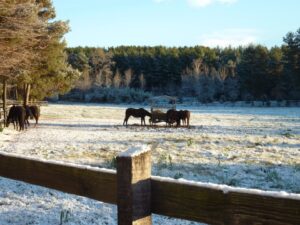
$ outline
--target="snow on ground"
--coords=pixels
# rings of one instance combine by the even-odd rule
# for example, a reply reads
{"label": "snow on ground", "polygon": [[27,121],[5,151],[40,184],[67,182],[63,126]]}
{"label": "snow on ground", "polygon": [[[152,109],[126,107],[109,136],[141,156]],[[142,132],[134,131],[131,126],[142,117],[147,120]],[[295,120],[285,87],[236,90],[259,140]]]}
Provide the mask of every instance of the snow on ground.
{"label": "snow on ground", "polygon": [[[140,120],[131,118],[128,123],[135,125],[126,127],[122,126],[126,106],[70,104],[56,104],[43,107],[40,123],[36,128],[30,127],[26,132],[17,132],[11,127],[0,133],[0,151],[47,160],[56,160],[100,167],[113,168],[115,162],[114,157],[119,153],[139,144],[151,145],[156,147],[152,153],[153,166],[152,171],[153,175],[230,185],[231,186],[295,193],[300,193],[300,108],[261,108],[217,107],[197,107],[189,108],[192,112],[190,129],[184,128],[166,128],[163,123],[158,127],[139,127]],[[0,224],[95,224],[116,224],[116,207],[89,199],[6,179],[0,177]],[[154,216],[154,224],[196,224],[196,223],[158,216]]]}

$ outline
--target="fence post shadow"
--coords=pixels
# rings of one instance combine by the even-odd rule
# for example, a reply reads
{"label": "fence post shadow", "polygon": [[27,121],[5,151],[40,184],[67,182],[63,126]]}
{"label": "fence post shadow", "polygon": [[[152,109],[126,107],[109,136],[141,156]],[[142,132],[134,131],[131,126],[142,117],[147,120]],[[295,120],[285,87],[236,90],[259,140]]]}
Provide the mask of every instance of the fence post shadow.
{"label": "fence post shadow", "polygon": [[118,217],[118,225],[152,225],[151,212],[151,153],[150,148],[146,147],[133,147],[127,151],[122,153],[117,156],[117,195]]}

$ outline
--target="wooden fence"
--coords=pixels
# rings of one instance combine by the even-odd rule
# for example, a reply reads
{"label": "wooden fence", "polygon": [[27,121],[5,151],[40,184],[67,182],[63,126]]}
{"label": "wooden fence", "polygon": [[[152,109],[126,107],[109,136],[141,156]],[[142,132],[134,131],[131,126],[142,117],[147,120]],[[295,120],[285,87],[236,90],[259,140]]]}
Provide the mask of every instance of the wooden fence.
{"label": "wooden fence", "polygon": [[5,118],[7,114],[7,109],[4,111],[1,107],[0,110],[0,128],[3,128],[5,125]]}
{"label": "wooden fence", "polygon": [[117,204],[118,208],[118,225],[125,225],[133,224],[138,225],[142,224],[147,225],[151,224],[151,213],[206,223],[213,225],[300,225],[300,195],[292,194],[283,194],[279,192],[270,192],[247,189],[235,188],[202,183],[182,182],[172,179],[167,179],[151,176],[151,151],[146,149],[138,150],[132,149],[117,156],[117,172],[108,170],[63,163],[36,160],[0,153],[0,176],[22,181],[86,197],[108,203]]}
{"label": "wooden fence", "polygon": [[[28,101],[28,105],[35,105],[46,106],[48,105],[48,101]],[[23,105],[23,101],[12,100],[8,99],[7,101],[6,99],[6,104],[7,106],[16,105]],[[0,105],[4,104],[3,103],[3,101],[0,101]]]}

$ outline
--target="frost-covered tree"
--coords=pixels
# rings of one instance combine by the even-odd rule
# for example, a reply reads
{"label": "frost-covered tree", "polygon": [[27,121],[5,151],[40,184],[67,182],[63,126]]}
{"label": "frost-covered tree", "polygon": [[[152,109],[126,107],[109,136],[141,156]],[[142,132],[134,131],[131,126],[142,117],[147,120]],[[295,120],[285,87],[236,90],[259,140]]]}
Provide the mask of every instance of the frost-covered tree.
{"label": "frost-covered tree", "polygon": [[[0,0],[0,27],[1,31],[0,36],[0,72],[10,78],[10,82],[17,84],[20,93],[22,93],[24,100],[24,104],[26,104],[33,88],[36,94],[35,97],[39,99],[50,94],[49,89],[61,92],[68,90],[67,86],[71,87],[72,82],[79,76],[78,72],[69,67],[66,61],[66,56],[64,49],[66,46],[62,39],[63,35],[68,31],[68,27],[67,23],[60,21],[52,21],[55,17],[55,13],[51,0],[25,0],[19,1]],[[42,86],[48,87],[46,88],[39,88]],[[63,75],[68,74],[68,76]]]}
{"label": "frost-covered tree", "polygon": [[300,28],[295,32],[289,32],[284,38],[283,53],[284,51],[284,73],[285,85],[288,90],[288,94],[290,98],[295,99],[300,99]]}
{"label": "frost-covered tree", "polygon": [[102,87],[107,86],[105,87],[111,86],[113,81],[112,82],[113,75],[112,68],[114,64],[115,63],[111,60],[111,56],[108,52],[107,54],[103,49],[98,48],[93,51],[91,56],[89,60],[89,63],[91,67],[91,77],[95,86]]}
{"label": "frost-covered tree", "polygon": [[121,74],[120,74],[119,70],[117,70],[114,76],[113,81],[113,86],[116,88],[120,88],[122,80]]}
{"label": "frost-covered tree", "polygon": [[228,76],[224,81],[224,92],[225,100],[230,101],[237,101],[238,99],[240,94],[239,81],[237,78],[237,77],[232,76]]}
{"label": "frost-covered tree", "polygon": [[144,89],[146,85],[146,81],[143,72],[142,75],[141,73],[139,77],[140,87],[142,89]]}
{"label": "frost-covered tree", "polygon": [[124,81],[125,87],[129,88],[132,81],[133,73],[132,68],[131,70],[130,68],[126,70],[125,73]]}

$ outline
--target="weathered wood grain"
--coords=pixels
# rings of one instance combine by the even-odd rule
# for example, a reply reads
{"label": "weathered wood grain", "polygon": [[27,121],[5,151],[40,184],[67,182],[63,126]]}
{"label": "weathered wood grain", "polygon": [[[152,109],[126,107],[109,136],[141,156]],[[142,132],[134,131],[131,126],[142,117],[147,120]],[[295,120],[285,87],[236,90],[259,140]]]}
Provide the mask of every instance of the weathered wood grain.
{"label": "weathered wood grain", "polygon": [[5,112],[7,105],[7,79],[5,78],[3,78],[3,83],[2,83],[3,85],[3,89],[2,93],[3,91],[2,98],[2,108],[4,112],[4,119],[6,119],[6,110]]}
{"label": "weathered wood grain", "polygon": [[269,195],[229,191],[225,193],[221,190],[214,189],[198,185],[188,184],[184,184],[174,181],[162,181],[156,178],[151,178],[152,213],[184,219],[207,223],[211,225],[300,225],[300,201],[292,198],[285,198],[273,197]]}
{"label": "weathered wood grain", "polygon": [[[122,202],[123,205],[132,204],[128,209],[134,224],[151,224],[151,212],[162,215],[201,222],[207,223],[211,225],[300,225],[300,197],[272,195],[266,192],[259,193],[257,192],[232,188],[224,191],[217,188],[213,188],[206,185],[187,183],[183,183],[173,180],[161,180],[156,177],[150,177],[149,167],[150,163],[150,152],[144,152],[140,158],[124,158],[118,166],[120,191],[117,198],[117,175],[113,172],[107,172],[102,170],[35,160],[31,159],[18,157],[0,153],[0,176],[5,177],[59,190],[65,192],[82,196],[109,203],[116,204]],[[125,184],[130,186],[127,190],[123,189]],[[122,164],[125,163],[127,168]],[[123,169],[127,170],[125,173]]]}
{"label": "weathered wood grain", "polygon": [[118,184],[117,182],[118,190],[118,225],[152,225],[151,212],[151,154],[150,149],[146,151],[142,150],[140,151],[130,152],[130,149],[127,153],[119,155],[117,158],[117,176]]}
{"label": "weathered wood grain", "polygon": [[8,178],[22,181],[37,185],[55,189],[61,191],[73,194],[87,197],[104,202],[115,204],[117,203],[116,197],[117,190],[116,173],[105,172],[77,167],[68,165],[63,165],[52,163],[38,161],[0,154],[0,176]]}

